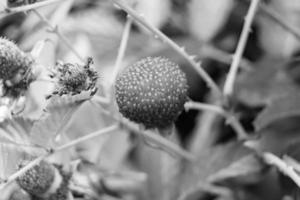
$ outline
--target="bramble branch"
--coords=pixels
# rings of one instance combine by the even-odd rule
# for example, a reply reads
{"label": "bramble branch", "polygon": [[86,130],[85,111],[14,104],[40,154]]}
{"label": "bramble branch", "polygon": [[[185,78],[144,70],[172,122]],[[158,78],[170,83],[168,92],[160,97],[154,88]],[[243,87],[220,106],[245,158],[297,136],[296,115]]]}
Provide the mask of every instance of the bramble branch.
{"label": "bramble branch", "polygon": [[295,184],[299,187],[300,187],[300,177],[295,171],[293,167],[288,165],[285,162],[275,155],[271,153],[264,153],[262,156],[264,160],[267,164],[272,165],[274,166],[284,174],[294,181]]}
{"label": "bramble branch", "polygon": [[232,95],[235,81],[241,59],[248,39],[249,34],[251,30],[251,25],[256,13],[256,11],[260,2],[260,0],[252,0],[247,14],[245,20],[240,38],[235,52],[231,66],[224,85],[224,89],[223,91],[224,95],[228,97]]}

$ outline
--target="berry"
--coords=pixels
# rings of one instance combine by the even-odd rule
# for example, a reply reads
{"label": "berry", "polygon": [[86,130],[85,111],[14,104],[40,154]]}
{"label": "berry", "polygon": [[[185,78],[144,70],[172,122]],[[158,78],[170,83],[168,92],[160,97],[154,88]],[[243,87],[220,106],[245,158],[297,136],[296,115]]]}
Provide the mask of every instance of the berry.
{"label": "berry", "polygon": [[17,180],[19,185],[25,192],[29,193],[32,200],[64,200],[68,199],[68,196],[70,192],[69,187],[69,181],[71,177],[71,173],[67,172],[63,170],[62,166],[50,163],[46,161],[41,161],[40,163],[27,171],[21,176]]}
{"label": "berry", "polygon": [[90,58],[85,65],[74,64],[70,63],[60,64],[57,65],[57,71],[54,75],[54,77],[58,78],[55,91],[52,93],[55,94],[62,95],[67,94],[71,94],[73,95],[78,94],[85,90],[91,90],[94,94],[96,91],[96,84],[98,77],[97,73],[94,69],[90,68],[91,63],[93,62],[91,58]]}
{"label": "berry", "polygon": [[2,79],[2,92],[3,90],[2,96],[12,97],[13,98],[17,98],[24,95],[28,88],[31,82],[35,80],[35,77],[32,72],[32,69],[34,62],[33,58],[29,55],[19,49],[13,42],[3,38],[0,38],[0,79]]}
{"label": "berry", "polygon": [[165,58],[161,57],[147,57],[135,63],[127,68],[117,79],[115,87],[116,100],[121,114],[125,117],[134,122],[142,124],[147,128],[165,128],[171,125],[182,111],[184,108],[184,104],[187,100],[187,95],[188,89],[186,75],[180,70],[179,66]]}
{"label": "berry", "polygon": [[15,43],[6,39],[2,38],[0,38],[0,79],[6,80],[10,80],[14,79],[17,74],[20,73],[26,73],[31,67],[34,62],[33,58],[18,48]]}
{"label": "berry", "polygon": [[17,181],[21,188],[25,190],[27,192],[32,195],[38,196],[42,196],[48,191],[52,184],[54,180],[55,176],[55,167],[51,164],[45,161],[41,161],[38,165],[36,165],[27,171],[21,176],[17,179]]}

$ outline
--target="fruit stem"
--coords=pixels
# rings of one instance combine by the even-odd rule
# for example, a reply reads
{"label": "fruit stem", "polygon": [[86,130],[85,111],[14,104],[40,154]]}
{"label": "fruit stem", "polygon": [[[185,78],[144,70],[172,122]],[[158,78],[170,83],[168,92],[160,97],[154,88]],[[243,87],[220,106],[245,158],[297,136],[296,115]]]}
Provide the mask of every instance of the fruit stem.
{"label": "fruit stem", "polygon": [[284,174],[294,181],[295,184],[299,187],[300,187],[300,178],[298,174],[295,171],[293,167],[289,165],[281,159],[275,155],[267,152],[262,154],[262,157],[265,162],[266,163],[274,166]]}
{"label": "fruit stem", "polygon": [[244,128],[235,116],[231,113],[218,106],[214,105],[207,104],[198,102],[188,101],[190,102],[185,103],[185,109],[189,110],[192,109],[199,110],[203,110],[212,111],[222,116],[226,119],[226,123],[228,123],[235,131],[237,135],[239,140],[247,140],[249,137],[245,129]]}
{"label": "fruit stem", "polygon": [[223,93],[225,97],[229,97],[233,94],[233,89],[236,77],[240,63],[248,38],[251,31],[251,26],[256,13],[256,11],[260,2],[260,0],[252,0],[249,9],[245,18],[245,22],[243,26],[242,32],[234,55],[233,60],[231,64],[230,69],[225,82],[224,86]]}
{"label": "fruit stem", "polygon": [[194,69],[204,80],[207,84],[218,96],[222,97],[222,93],[219,88],[217,84],[214,81],[207,73],[207,72],[202,69],[199,63],[198,63],[188,55],[186,51],[163,33],[152,25],[143,19],[140,14],[139,14],[133,9],[124,2],[125,1],[119,0],[110,0],[112,1],[131,16],[133,20],[147,29],[151,32],[152,32],[155,37],[159,38],[186,59],[189,63]]}

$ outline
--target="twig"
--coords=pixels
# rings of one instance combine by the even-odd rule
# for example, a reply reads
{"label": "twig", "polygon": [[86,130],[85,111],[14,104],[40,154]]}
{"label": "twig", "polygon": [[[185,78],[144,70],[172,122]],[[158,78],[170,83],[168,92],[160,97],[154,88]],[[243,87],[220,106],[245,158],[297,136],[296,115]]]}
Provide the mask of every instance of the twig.
{"label": "twig", "polygon": [[185,109],[205,110],[212,111],[219,114],[225,118],[227,123],[234,129],[237,135],[240,140],[245,140],[249,138],[248,134],[247,133],[241,124],[235,116],[231,113],[227,111],[222,108],[215,105],[211,105],[197,102],[190,102],[192,101],[185,103]]}
{"label": "twig", "polygon": [[113,85],[114,84],[121,67],[122,61],[124,57],[128,41],[133,20],[132,19],[130,16],[127,16],[127,19],[122,36],[122,37],[117,57],[114,68],[112,75],[112,81],[111,85]]}
{"label": "twig", "polygon": [[50,31],[56,34],[60,39],[74,54],[75,55],[84,63],[85,63],[85,59],[82,58],[78,52],[74,49],[72,45],[68,40],[59,30],[58,26],[53,27],[49,20],[47,19],[41,14],[37,11],[36,10],[32,10],[33,12],[34,13],[39,17],[41,21],[45,23],[50,29]]}
{"label": "twig", "polygon": [[184,106],[186,110],[194,109],[199,110],[205,110],[212,111],[219,114],[224,116],[226,113],[226,111],[220,107],[215,105],[206,104],[204,103],[196,102],[188,101],[190,102],[186,102]]}
{"label": "twig", "polygon": [[1,189],[5,187],[5,185],[10,183],[15,180],[19,177],[21,176],[27,171],[36,165],[38,165],[42,160],[46,158],[49,154],[45,154],[45,155],[39,157],[35,159],[26,165],[15,173],[11,175],[8,179],[7,178],[2,186],[1,184],[0,190],[1,192]]}
{"label": "twig", "polygon": [[284,161],[289,165],[293,167],[296,172],[300,173],[300,163],[295,159],[287,155],[284,155],[283,158]]}
{"label": "twig", "polygon": [[49,156],[59,152],[67,149],[87,140],[106,134],[115,130],[120,126],[117,125],[113,125],[111,126],[92,133],[86,135],[69,142],[59,147],[52,149],[43,155],[35,159],[19,170],[15,173],[11,175],[8,179],[7,178],[2,186],[1,184],[0,190],[5,187],[5,185],[10,183],[15,180],[27,171]]}
{"label": "twig", "polygon": [[119,125],[117,124],[94,132],[69,142],[68,143],[57,148],[55,148],[55,152],[61,151],[76,145],[79,143],[83,142],[90,139],[97,137],[101,135],[103,135],[118,129],[119,127]]}
{"label": "twig", "polygon": [[273,9],[264,4],[260,4],[259,7],[260,11],[263,11],[260,13],[264,14],[275,22],[283,28],[292,34],[299,40],[300,40],[300,31],[297,27],[297,26],[290,24],[286,21]]}
{"label": "twig", "polygon": [[124,2],[125,1],[119,0],[110,0],[112,1],[122,9],[128,13],[133,19],[135,21],[153,33],[155,38],[159,38],[164,42],[167,44],[187,60],[194,69],[204,80],[207,84],[215,93],[221,97],[223,95],[222,94],[218,86],[210,76],[201,68],[200,63],[198,63],[194,60],[192,56],[188,55],[188,54],[183,47],[181,47],[178,45],[159,30],[146,21],[133,9]]}
{"label": "twig", "polygon": [[298,187],[300,187],[300,179],[299,175],[295,172],[294,168],[290,166],[278,157],[275,155],[271,153],[264,153],[262,156],[264,160],[267,164],[275,166],[277,168],[284,174],[293,180]]}
{"label": "twig", "polygon": [[225,96],[231,96],[231,95],[233,91],[234,84],[238,70],[240,61],[244,51],[248,38],[249,34],[251,30],[251,25],[253,20],[256,13],[257,8],[260,2],[260,0],[252,0],[248,11],[240,38],[237,46],[229,72],[225,82],[223,94],[224,93]]}
{"label": "twig", "polygon": [[0,10],[0,14],[6,13],[11,14],[15,13],[28,11],[30,10],[39,8],[45,6],[50,5],[54,3],[63,2],[63,0],[46,0],[48,1],[43,1],[27,5],[17,7],[13,8],[5,8],[5,10],[1,11]]}

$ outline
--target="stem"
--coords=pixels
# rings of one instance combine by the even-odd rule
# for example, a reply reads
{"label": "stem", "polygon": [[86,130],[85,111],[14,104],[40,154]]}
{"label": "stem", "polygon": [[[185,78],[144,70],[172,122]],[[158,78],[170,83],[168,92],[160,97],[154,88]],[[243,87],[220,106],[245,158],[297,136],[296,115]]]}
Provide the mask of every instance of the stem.
{"label": "stem", "polygon": [[0,190],[1,192],[1,190],[5,185],[10,183],[15,180],[19,177],[21,176],[30,169],[36,165],[38,165],[42,160],[46,158],[49,154],[45,154],[45,155],[39,157],[35,159],[19,170],[8,178],[2,186],[1,184]]}
{"label": "stem", "polygon": [[248,11],[240,38],[234,55],[232,63],[230,67],[230,70],[227,76],[224,87],[224,91],[223,92],[225,96],[231,96],[233,92],[234,83],[235,81],[239,66],[240,61],[246,45],[251,29],[251,25],[253,20],[256,13],[257,8],[259,4],[260,0],[252,0]]}
{"label": "stem", "polygon": [[184,106],[186,110],[194,109],[195,110],[206,110],[214,112],[219,114],[225,116],[226,112],[225,110],[218,106],[214,105],[207,104],[198,102],[194,102],[190,101],[188,102],[186,102]]}
{"label": "stem", "polygon": [[295,172],[294,168],[286,164],[285,162],[275,155],[271,153],[263,153],[262,157],[267,164],[275,166],[277,168],[284,174],[293,180],[298,187],[300,187],[300,179],[299,175]]}
{"label": "stem", "polygon": [[55,148],[55,152],[61,151],[74,146],[80,143],[93,138],[103,135],[118,129],[119,127],[118,123],[117,125],[113,125],[109,127],[99,130],[84,136],[76,139],[67,143],[67,144],[61,146],[57,148]]}
{"label": "stem", "polygon": [[51,29],[50,31],[56,34],[60,39],[74,54],[75,55],[84,63],[85,63],[85,59],[82,58],[78,52],[74,49],[72,45],[64,35],[59,31],[58,26],[53,27],[49,20],[47,19],[41,14],[37,11],[36,10],[32,10],[40,19],[43,22]]}
{"label": "stem", "polygon": [[118,52],[117,58],[115,64],[114,70],[112,74],[112,81],[111,85],[113,86],[113,84],[114,84],[118,74],[121,68],[122,61],[124,57],[128,41],[132,24],[133,21],[131,17],[129,16],[127,16],[127,19],[122,36],[122,37],[120,45]]}
{"label": "stem", "polygon": [[198,63],[189,55],[187,53],[184,48],[179,46],[173,41],[164,34],[158,29],[153,26],[142,18],[136,11],[124,3],[124,1],[120,0],[110,0],[112,1],[122,9],[128,13],[133,19],[135,21],[147,29],[154,34],[154,37],[160,38],[160,39],[172,48],[187,60],[194,69],[204,80],[207,84],[215,93],[221,97],[223,95],[222,94],[218,86],[210,76],[201,68],[200,63]]}
{"label": "stem", "polygon": [[245,140],[248,138],[248,134],[247,133],[241,124],[235,116],[231,113],[215,105],[211,105],[197,102],[190,102],[192,101],[185,103],[185,108],[188,109],[203,110],[212,111],[219,114],[225,118],[227,123],[234,129],[237,135],[240,140]]}
{"label": "stem", "polygon": [[7,13],[11,14],[15,13],[28,11],[34,9],[49,5],[53,4],[54,3],[63,2],[63,0],[46,0],[48,1],[43,1],[27,5],[17,7],[13,8],[7,8],[3,11],[0,12],[0,14],[3,13]]}
{"label": "stem", "polygon": [[264,4],[260,4],[259,7],[259,8],[262,12],[264,14],[275,22],[283,28],[290,32],[292,34],[299,40],[300,40],[300,30],[296,28],[298,27],[297,26],[290,24],[283,19],[275,10],[269,7]]}

